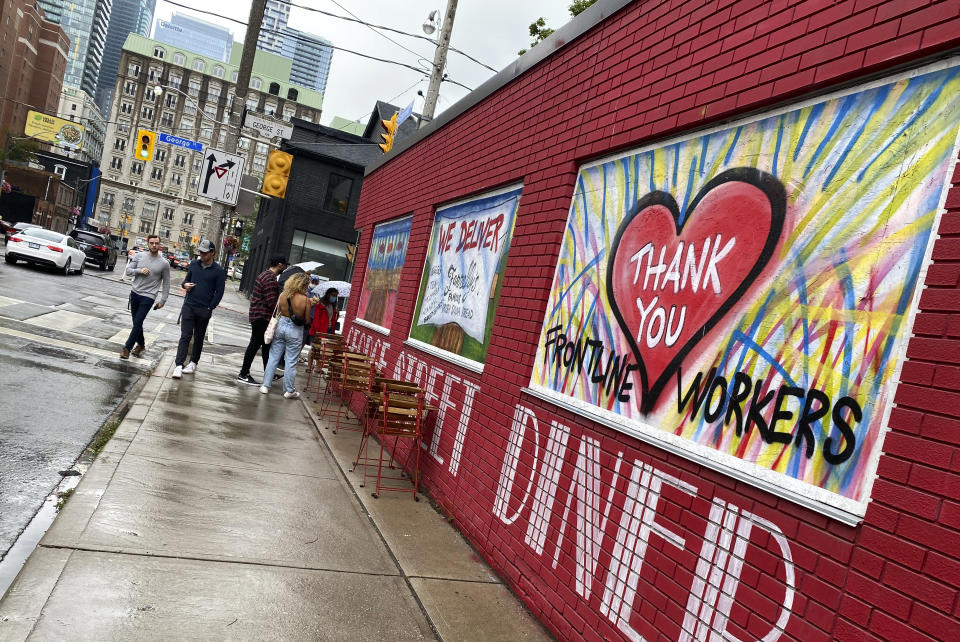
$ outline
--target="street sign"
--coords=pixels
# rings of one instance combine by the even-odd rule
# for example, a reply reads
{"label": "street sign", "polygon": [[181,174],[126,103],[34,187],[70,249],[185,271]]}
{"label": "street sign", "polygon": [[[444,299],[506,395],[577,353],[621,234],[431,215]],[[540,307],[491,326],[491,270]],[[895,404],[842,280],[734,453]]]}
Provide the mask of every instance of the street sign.
{"label": "street sign", "polygon": [[247,111],[243,125],[257,131],[262,135],[268,138],[278,137],[286,139],[292,138],[293,126],[279,122],[271,121]]}
{"label": "street sign", "polygon": [[198,186],[198,195],[231,205],[236,205],[239,192],[239,188],[245,160],[243,156],[228,153],[222,150],[208,148],[203,161]]}
{"label": "street sign", "polygon": [[203,147],[202,143],[171,135],[164,133],[159,133],[158,137],[158,141],[164,143],[185,148],[194,151],[202,151]]}

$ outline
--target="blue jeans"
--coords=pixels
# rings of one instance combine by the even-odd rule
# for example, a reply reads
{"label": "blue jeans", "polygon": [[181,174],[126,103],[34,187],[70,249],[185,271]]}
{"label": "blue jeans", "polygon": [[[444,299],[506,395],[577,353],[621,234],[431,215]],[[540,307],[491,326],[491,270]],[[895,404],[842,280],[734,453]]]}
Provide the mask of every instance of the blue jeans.
{"label": "blue jeans", "polygon": [[145,345],[145,340],[143,330],[143,324],[148,313],[154,304],[154,299],[149,298],[135,293],[131,291],[129,299],[131,315],[133,320],[133,326],[125,345],[126,350],[131,350],[135,345]]}
{"label": "blue jeans", "polygon": [[285,369],[283,379],[284,392],[291,392],[295,390],[296,371],[303,340],[303,326],[296,326],[289,317],[280,316],[278,322],[275,334],[271,345],[269,358],[265,371],[262,385],[270,388],[273,381],[274,374],[281,358],[285,355]]}

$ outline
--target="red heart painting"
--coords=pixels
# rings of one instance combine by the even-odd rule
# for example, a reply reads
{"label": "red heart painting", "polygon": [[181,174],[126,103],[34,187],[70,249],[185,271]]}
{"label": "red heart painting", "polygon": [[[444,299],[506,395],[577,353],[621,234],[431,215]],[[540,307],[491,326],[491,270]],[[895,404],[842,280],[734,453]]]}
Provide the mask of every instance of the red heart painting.
{"label": "red heart painting", "polygon": [[786,210],[786,196],[783,186],[774,176],[753,168],[737,168],[725,171],[708,182],[690,204],[683,219],[675,200],[669,193],[654,191],[641,198],[619,227],[613,243],[607,277],[608,296],[619,324],[627,337],[640,368],[643,394],[640,409],[646,414],[652,409],[664,387],[693,348],[747,291],[769,261],[780,238]]}

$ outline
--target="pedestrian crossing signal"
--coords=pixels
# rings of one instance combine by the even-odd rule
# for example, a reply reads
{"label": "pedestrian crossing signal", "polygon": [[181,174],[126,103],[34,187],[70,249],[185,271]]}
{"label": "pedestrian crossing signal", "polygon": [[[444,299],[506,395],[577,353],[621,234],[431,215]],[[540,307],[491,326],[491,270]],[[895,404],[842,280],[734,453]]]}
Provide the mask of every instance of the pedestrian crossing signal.
{"label": "pedestrian crossing signal", "polygon": [[266,195],[272,196],[278,198],[284,198],[288,180],[292,165],[293,155],[279,150],[272,150],[269,155],[262,185],[261,192]]}
{"label": "pedestrian crossing signal", "polygon": [[385,119],[381,120],[382,125],[385,131],[381,136],[383,139],[385,143],[378,144],[384,154],[392,149],[397,128],[398,128],[398,114],[396,111],[389,120]]}
{"label": "pedestrian crossing signal", "polygon": [[137,133],[137,143],[135,149],[135,158],[139,161],[145,162],[153,160],[154,155],[154,149],[156,137],[156,133],[148,130],[139,129]]}

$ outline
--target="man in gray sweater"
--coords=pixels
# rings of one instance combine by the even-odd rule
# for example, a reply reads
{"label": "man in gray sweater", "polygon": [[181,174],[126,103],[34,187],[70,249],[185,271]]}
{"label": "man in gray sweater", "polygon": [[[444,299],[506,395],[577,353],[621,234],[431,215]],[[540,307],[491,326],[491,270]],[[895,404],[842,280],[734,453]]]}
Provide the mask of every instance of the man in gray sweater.
{"label": "man in gray sweater", "polygon": [[119,357],[126,360],[131,354],[135,357],[139,357],[145,349],[145,340],[143,330],[143,323],[150,309],[162,309],[168,296],[170,279],[170,267],[168,261],[160,254],[161,244],[159,236],[151,235],[146,239],[149,251],[136,253],[127,263],[125,274],[134,278],[130,294],[130,309],[133,320],[133,327]]}

